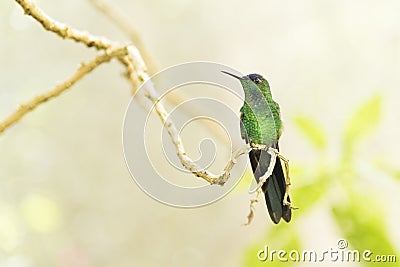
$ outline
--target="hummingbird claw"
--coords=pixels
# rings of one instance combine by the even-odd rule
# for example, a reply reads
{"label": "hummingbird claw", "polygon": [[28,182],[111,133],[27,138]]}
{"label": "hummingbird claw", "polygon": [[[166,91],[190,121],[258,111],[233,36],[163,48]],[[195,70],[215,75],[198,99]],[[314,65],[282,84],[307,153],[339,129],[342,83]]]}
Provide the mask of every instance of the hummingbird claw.
{"label": "hummingbird claw", "polygon": [[271,147],[266,146],[268,145],[260,144],[256,144],[252,142],[250,144],[251,149],[262,150],[267,150]]}
{"label": "hummingbird claw", "polygon": [[292,203],[288,201],[287,201],[286,197],[283,201],[283,205],[286,206],[290,207],[289,208],[289,209],[296,210],[299,208],[295,207],[294,207]]}

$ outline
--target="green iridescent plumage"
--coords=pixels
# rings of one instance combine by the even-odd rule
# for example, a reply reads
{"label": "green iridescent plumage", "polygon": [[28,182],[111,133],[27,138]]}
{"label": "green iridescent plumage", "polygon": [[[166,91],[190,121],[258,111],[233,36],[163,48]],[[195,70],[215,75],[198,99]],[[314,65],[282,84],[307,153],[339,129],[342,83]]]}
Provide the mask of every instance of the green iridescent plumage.
{"label": "green iridescent plumage", "polygon": [[[251,145],[264,145],[279,150],[278,142],[282,132],[282,122],[280,116],[280,107],[272,98],[270,87],[268,81],[258,74],[250,74],[246,76],[240,77],[227,72],[223,72],[239,79],[245,94],[245,100],[243,105],[240,110],[241,126],[241,135],[244,140]],[[291,210],[290,206],[284,204],[284,197],[286,190],[286,181],[281,162],[277,159],[271,175],[262,186],[269,214],[274,223],[278,223],[282,217],[288,223],[291,219]],[[271,156],[267,151],[263,150],[253,149],[249,154],[250,161],[257,184],[262,176],[266,173],[271,161]]]}
{"label": "green iridescent plumage", "polygon": [[280,117],[280,109],[278,104],[272,98],[268,81],[264,79],[260,76],[258,77],[253,74],[254,76],[249,75],[257,82],[255,82],[250,78],[241,80],[242,85],[245,93],[245,102],[241,109],[241,117],[244,128],[241,129],[242,137],[243,138],[247,137],[248,141],[255,144],[262,144],[271,146],[278,140],[281,135],[282,129],[282,123]]}

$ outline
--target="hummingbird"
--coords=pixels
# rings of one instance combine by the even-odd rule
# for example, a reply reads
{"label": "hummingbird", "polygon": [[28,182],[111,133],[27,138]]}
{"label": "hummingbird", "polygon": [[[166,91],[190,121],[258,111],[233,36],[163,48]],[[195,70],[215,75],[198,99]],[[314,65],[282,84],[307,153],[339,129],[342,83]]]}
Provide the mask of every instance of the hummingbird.
{"label": "hummingbird", "polygon": [[[278,157],[273,168],[272,174],[267,178],[261,188],[264,195],[269,215],[273,222],[277,225],[282,217],[284,221],[289,222],[292,216],[290,200],[288,193],[286,180],[280,158],[285,159],[286,173],[288,178],[288,164],[287,160],[280,156],[278,142],[282,132],[282,123],[279,104],[273,100],[269,84],[267,80],[262,76],[258,74],[251,74],[241,77],[225,71],[221,71],[239,80],[244,91],[245,97],[243,105],[240,110],[240,130],[242,139],[252,148],[249,153],[249,158],[255,179],[258,184],[268,169],[271,161],[271,154],[267,153],[267,149],[272,147],[277,152]],[[259,147],[268,148],[259,150]]]}

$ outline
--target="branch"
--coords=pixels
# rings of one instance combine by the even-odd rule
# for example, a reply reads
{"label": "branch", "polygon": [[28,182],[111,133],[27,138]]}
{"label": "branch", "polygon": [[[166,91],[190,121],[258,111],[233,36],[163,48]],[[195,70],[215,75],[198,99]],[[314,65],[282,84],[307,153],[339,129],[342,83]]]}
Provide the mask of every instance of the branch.
{"label": "branch", "polygon": [[[126,33],[141,53],[142,57],[148,68],[148,72],[151,74],[155,74],[158,68],[152,59],[146,48],[143,44],[142,40],[135,27],[133,27],[128,16],[120,9],[114,5],[108,0],[90,0],[91,3],[100,11],[109,18],[112,22]],[[168,94],[166,100],[169,101],[171,104],[176,105],[183,102],[184,98],[182,95],[174,91],[173,91]],[[208,125],[213,131],[216,136],[222,141],[225,137],[220,131],[216,131],[216,126],[212,125]],[[194,116],[196,112],[192,109],[188,108],[184,105],[183,110],[187,113]],[[134,94],[137,87],[133,88],[133,92]]]}
{"label": "branch", "polygon": [[28,15],[32,17],[42,25],[45,30],[56,33],[60,37],[64,39],[70,39],[84,44],[88,47],[94,47],[99,50],[107,49],[117,44],[103,37],[94,36],[87,32],[78,30],[74,28],[63,23],[61,23],[53,19],[46,14],[39,8],[36,5],[33,1],[29,0],[15,0],[23,9],[26,15]]}
{"label": "branch", "polygon": [[103,63],[110,61],[112,58],[122,56],[127,54],[127,47],[122,47],[103,54],[98,56],[87,64],[82,63],[76,72],[68,79],[51,90],[41,95],[37,96],[33,99],[26,103],[21,105],[18,109],[2,122],[0,124],[0,134],[4,132],[9,127],[17,122],[21,119],[28,113],[49,100],[58,96],[64,92],[85,76]]}
{"label": "branch", "polygon": [[70,39],[84,44],[88,47],[94,47],[100,50],[105,50],[110,49],[114,52],[100,56],[90,63],[86,65],[82,65],[72,77],[46,94],[37,97],[23,105],[0,125],[0,133],[23,117],[27,113],[46,101],[59,95],[92,70],[103,62],[108,61],[113,57],[117,57],[122,64],[126,67],[127,73],[127,77],[133,88],[132,92],[136,94],[136,89],[141,84],[148,80],[143,89],[146,96],[153,104],[156,112],[167,129],[172,141],[175,146],[178,157],[184,167],[190,171],[196,176],[201,178],[212,184],[223,185],[228,179],[231,171],[238,157],[250,151],[251,147],[246,147],[237,151],[232,155],[232,159],[228,162],[223,172],[219,175],[215,175],[205,170],[201,170],[186,153],[183,143],[173,122],[169,117],[167,112],[163,106],[159,101],[159,97],[150,80],[147,67],[139,51],[135,46],[131,45],[122,48],[123,52],[118,49],[118,43],[109,40],[103,37],[98,37],[86,32],[78,30],[57,21],[47,15],[30,0],[15,0],[23,9],[27,15],[31,16],[43,26],[47,30],[55,33],[63,39]]}
{"label": "branch", "polygon": [[[23,9],[26,15],[28,15],[32,17],[42,25],[45,30],[52,32],[56,34],[60,37],[64,39],[70,39],[75,41],[81,43],[85,44],[88,48],[94,47],[99,50],[103,50],[113,48],[120,46],[117,42],[114,42],[104,37],[100,37],[92,35],[85,31],[78,30],[74,28],[63,23],[57,21],[52,18],[42,11],[33,1],[29,0],[15,0]],[[134,70],[129,69],[127,59],[123,57],[119,57],[120,62],[126,66],[129,74],[131,77]],[[131,84],[134,86],[133,93],[140,84],[136,81]],[[135,60],[132,57],[131,60]],[[133,81],[132,79],[129,80]]]}
{"label": "branch", "polygon": [[146,95],[154,104],[154,108],[161,120],[163,125],[167,128],[168,133],[176,149],[178,157],[182,164],[187,170],[191,171],[194,175],[203,179],[212,184],[224,185],[230,176],[230,172],[237,160],[241,155],[246,154],[251,150],[250,145],[236,151],[232,156],[230,160],[226,165],[223,172],[221,174],[217,175],[211,173],[206,170],[201,170],[193,161],[187,154],[183,144],[182,140],[176,127],[163,106],[159,103],[159,98],[151,82],[147,82],[148,86],[143,89],[146,91]]}

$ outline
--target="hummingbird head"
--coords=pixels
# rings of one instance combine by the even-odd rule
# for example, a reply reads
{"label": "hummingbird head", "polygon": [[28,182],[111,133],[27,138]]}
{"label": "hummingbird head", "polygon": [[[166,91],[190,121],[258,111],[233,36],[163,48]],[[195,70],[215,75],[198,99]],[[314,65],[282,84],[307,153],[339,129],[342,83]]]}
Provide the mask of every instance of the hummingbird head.
{"label": "hummingbird head", "polygon": [[250,74],[246,76],[244,77],[246,77],[256,84],[256,85],[265,86],[269,87],[269,83],[268,82],[264,77],[259,74]]}
{"label": "hummingbird head", "polygon": [[250,74],[246,76],[249,78],[247,79],[251,79],[250,80],[257,84],[261,84],[263,79],[264,79],[261,75],[257,74]]}
{"label": "hummingbird head", "polygon": [[259,74],[251,74],[241,77],[225,71],[222,71],[222,72],[231,76],[237,79],[239,79],[242,84],[243,85],[251,81],[253,83],[258,87],[264,88],[268,88],[269,90],[269,84],[267,80],[262,76]]}

